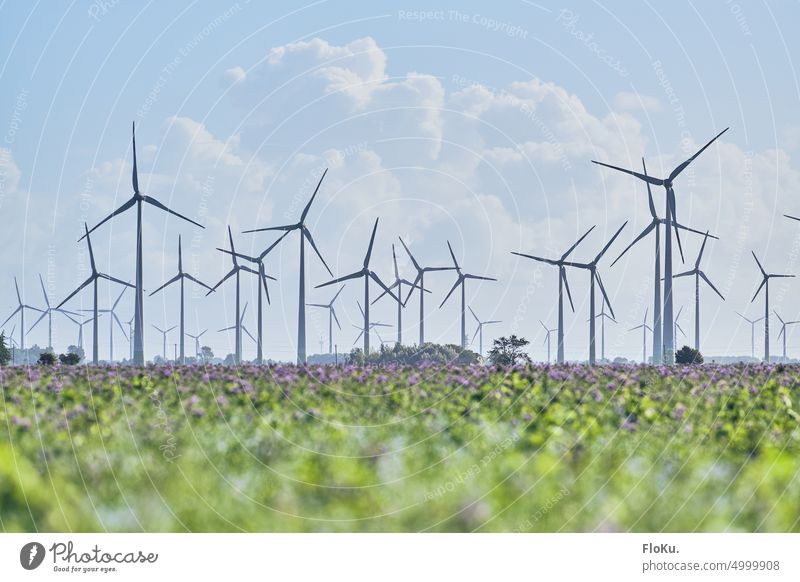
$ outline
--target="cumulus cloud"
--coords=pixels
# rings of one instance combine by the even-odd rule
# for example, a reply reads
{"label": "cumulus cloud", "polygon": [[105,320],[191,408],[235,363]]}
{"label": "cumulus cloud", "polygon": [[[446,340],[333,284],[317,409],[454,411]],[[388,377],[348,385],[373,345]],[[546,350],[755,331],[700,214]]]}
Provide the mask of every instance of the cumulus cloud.
{"label": "cumulus cloud", "polygon": [[623,91],[616,94],[613,101],[614,106],[617,110],[635,113],[639,113],[643,112],[652,113],[660,112],[662,109],[662,105],[659,99],[655,97],[646,95],[640,93],[628,92]]}

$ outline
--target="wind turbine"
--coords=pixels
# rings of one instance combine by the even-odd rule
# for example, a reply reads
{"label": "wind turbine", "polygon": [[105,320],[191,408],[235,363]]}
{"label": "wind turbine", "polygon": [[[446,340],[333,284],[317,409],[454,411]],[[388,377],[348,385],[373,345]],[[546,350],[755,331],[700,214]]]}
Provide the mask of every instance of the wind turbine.
{"label": "wind turbine", "polygon": [[774,278],[794,278],[796,275],[782,274],[768,274],[764,269],[758,260],[754,252],[751,251],[762,275],[762,281],[752,299],[752,303],[764,287],[765,291],[765,315],[763,319],[765,320],[765,330],[764,335],[765,339],[764,350],[764,361],[768,364],[770,360],[769,343],[769,279]]}
{"label": "wind turbine", "polygon": [[773,311],[781,323],[781,329],[778,336],[780,339],[783,335],[783,359],[786,360],[787,358],[787,334],[786,329],[788,325],[800,323],[800,320],[788,321],[784,321],[777,312],[773,308]]}
{"label": "wind turbine", "polygon": [[27,333],[30,333],[45,316],[48,318],[48,348],[51,352],[53,348],[52,343],[52,316],[53,312],[61,313],[68,317],[71,315],[77,316],[78,314],[66,310],[53,308],[50,304],[48,296],[44,286],[41,274],[39,274],[40,283],[46,305],[46,309],[42,313],[42,314],[30,328]]}
{"label": "wind turbine", "polygon": [[550,363],[551,359],[551,334],[553,331],[557,331],[557,329],[549,329],[540,319],[539,321],[546,333],[545,343],[547,344],[547,362]]}
{"label": "wind turbine", "polygon": [[298,304],[298,331],[297,364],[306,364],[306,324],[305,309],[306,305],[305,296],[305,244],[306,238],[332,278],[333,275],[317,247],[309,230],[305,224],[306,217],[328,170],[326,168],[321,177],[317,186],[302,213],[299,222],[294,224],[248,230],[243,232],[247,233],[278,230],[288,232],[299,230],[301,234],[300,239],[299,297]]}
{"label": "wind turbine", "polygon": [[751,357],[755,359],[755,324],[764,319],[763,317],[753,320],[750,319],[738,312],[736,312],[739,316],[751,325]]}
{"label": "wind turbine", "polygon": [[[402,344],[402,310],[405,306],[412,291],[417,285],[404,278],[400,278],[394,243],[392,245],[392,254],[395,279],[393,283],[387,287],[391,290],[397,288],[397,296],[401,299],[403,291],[403,285],[407,285],[411,288],[405,302],[401,303],[397,302],[397,344]],[[387,294],[383,292],[372,302],[373,304]],[[422,289],[419,293],[428,292],[428,290]]]}
{"label": "wind turbine", "polygon": [[43,313],[43,310],[23,303],[18,286],[17,279],[15,276],[14,279],[15,287],[18,300],[18,306],[4,322],[0,327],[4,326],[9,321],[18,313],[20,314],[20,333],[19,348],[21,356],[27,358],[24,341],[25,335],[24,331],[25,327],[24,323],[25,309],[27,309]]}
{"label": "wind turbine", "polygon": [[187,336],[192,337],[195,341],[195,356],[198,360],[200,356],[200,338],[209,330],[205,328],[205,330],[196,335],[185,332]]}
{"label": "wind turbine", "polygon": [[515,255],[546,263],[558,267],[559,274],[558,299],[558,317],[557,340],[557,363],[564,363],[564,333],[563,310],[563,291],[565,287],[572,311],[574,312],[574,307],[568,283],[565,266],[566,259],[571,253],[588,235],[596,226],[592,226],[558,259],[549,259],[527,254],[515,252],[510,253]]}
{"label": "wind turbine", "polygon": [[151,326],[162,334],[163,347],[162,348],[162,356],[165,364],[167,361],[167,352],[166,354],[167,343],[166,339],[169,332],[177,328],[177,324],[165,330],[163,330],[157,326],[153,325]]}
{"label": "wind turbine", "polygon": [[329,317],[329,348],[328,352],[329,354],[333,353],[333,328],[332,328],[334,320],[335,320],[337,326],[341,331],[341,326],[335,311],[334,304],[336,300],[345,287],[343,285],[328,304],[309,303],[308,306],[327,309]]}
{"label": "wind turbine", "polygon": [[207,294],[207,295],[214,291],[228,279],[235,275],[236,290],[235,299],[235,323],[233,327],[235,330],[235,355],[234,353],[235,364],[241,363],[241,350],[242,344],[240,320],[240,272],[243,271],[258,275],[259,273],[249,267],[239,264],[237,259],[238,255],[235,250],[230,226],[228,226],[228,231],[231,250],[230,255],[232,262],[232,269],[225,275],[220,280]]}
{"label": "wind turbine", "polygon": [[674,319],[674,328],[673,333],[675,338],[677,343],[678,332],[680,332],[686,338],[686,333],[679,324],[678,321],[682,312],[684,306],[681,306],[676,315]]}
{"label": "wind turbine", "polygon": [[[246,255],[229,250],[218,248],[218,250],[231,255],[235,258],[237,257],[257,265],[258,269],[259,282],[257,286],[258,290],[257,317],[257,350],[256,363],[260,365],[263,361],[263,296],[265,296],[269,305],[270,299],[267,282],[267,279],[276,280],[275,278],[266,274],[264,262],[266,257],[289,233],[288,231],[282,235],[270,246],[256,257]],[[261,289],[263,285],[264,294],[262,296]],[[254,273],[251,269],[249,272]]]}
{"label": "wind turbine", "polygon": [[92,248],[88,227],[85,222],[84,226],[86,234],[81,238],[86,238],[90,257],[91,275],[58,305],[56,309],[59,309],[70,299],[89,284],[93,284],[93,316],[91,320],[93,323],[93,364],[97,365],[99,361],[98,326],[98,288],[97,283],[99,279],[104,279],[129,287],[135,287],[129,283],[97,271]]}
{"label": "wind turbine", "polygon": [[422,267],[417,261],[403,240],[398,237],[417,272],[417,275],[409,292],[403,304],[406,305],[415,287],[419,290],[419,347],[425,343],[424,336],[424,291],[424,276],[426,272],[430,272],[454,270],[454,267]]}
{"label": "wind turbine", "polygon": [[[92,322],[93,318],[86,319],[82,321],[79,321],[70,315],[65,312],[65,315],[67,318],[78,326],[78,330],[77,347],[83,349],[83,326],[91,322]],[[100,317],[101,313],[97,316]]]}
{"label": "wind turbine", "polygon": [[677,222],[675,198],[673,182],[700,154],[730,128],[726,128],[693,155],[673,169],[667,178],[656,178],[630,170],[592,160],[593,163],[632,175],[650,184],[664,187],[666,192],[666,216],[664,286],[663,325],[663,359],[665,364],[673,364],[675,349],[672,324],[673,320],[672,271],[672,230],[673,222]]}
{"label": "wind turbine", "polygon": [[110,314],[109,325],[109,363],[113,362],[113,336],[114,322],[116,322],[127,341],[128,337],[115,311],[117,306],[119,303],[128,287],[127,286],[122,289],[120,294],[110,309],[80,310],[83,311],[94,311],[97,313],[96,317],[100,317],[100,314],[106,313]]}
{"label": "wind turbine", "polygon": [[479,338],[479,355],[483,356],[483,326],[492,324],[501,323],[501,320],[493,320],[481,321],[470,306],[469,310],[477,323],[477,327],[472,339],[473,343],[476,336]]}
{"label": "wind turbine", "polygon": [[136,239],[136,273],[134,323],[134,343],[133,364],[138,365],[144,365],[144,340],[143,289],[142,208],[144,202],[204,229],[202,225],[172,210],[151,196],[142,194],[139,189],[135,135],[135,122],[132,127],[132,140],[133,158],[132,181],[133,194],[131,198],[105,218],[98,223],[83,236],[85,237],[115,216],[119,215],[135,206],[137,214]]}
{"label": "wind turbine", "polygon": [[[383,341],[378,333],[376,328],[381,327],[391,327],[391,325],[380,322],[369,322],[367,327],[362,328],[356,325],[352,326],[361,331],[353,343],[353,345],[357,344],[360,339],[364,336],[369,336],[369,332],[375,329],[375,330],[380,342],[383,343]],[[361,313],[365,318],[365,324],[366,322],[366,317],[365,312],[359,301],[357,304]],[[368,346],[368,341],[364,343]],[[369,354],[366,351],[365,354]]]}
{"label": "wind turbine", "polygon": [[700,263],[704,252],[705,246],[709,236],[707,231],[693,269],[674,276],[675,278],[694,275],[695,279],[695,349],[700,351],[700,279],[704,280],[719,297],[724,301],[724,297],[700,268]]}
{"label": "wind turbine", "polygon": [[240,344],[236,348],[239,355],[235,363],[240,363],[241,359],[242,347],[241,343],[242,337],[240,330],[250,337],[250,339],[257,343],[256,338],[248,331],[243,322],[248,305],[246,302],[238,320],[238,325],[231,326],[218,330],[218,332],[229,331],[233,329],[238,331],[236,339]]}
{"label": "wind turbine", "polygon": [[[369,264],[370,260],[379,219],[376,218],[365,257],[363,262],[363,266],[360,270],[316,286],[318,288],[331,285],[353,279],[364,278],[364,308],[361,310],[364,318],[364,324],[363,329],[369,331],[370,327],[369,315],[370,311],[369,290],[369,282],[371,278],[387,293],[400,303],[400,299],[388,288],[375,272],[369,269]],[[364,352],[365,356],[369,354],[369,333],[364,333]]]}
{"label": "wind turbine", "polygon": [[597,281],[603,297],[603,301],[609,308],[613,317],[614,313],[597,268],[599,261],[620,234],[627,224],[627,220],[617,231],[592,261],[588,263],[564,262],[564,265],[587,270],[590,276],[590,306],[589,329],[589,364],[593,366],[596,362],[595,318],[595,281]]}
{"label": "wind turbine", "polygon": [[[653,199],[650,182],[646,182],[648,195],[648,205],[652,219],[650,223],[620,254],[612,263],[611,268],[638,242],[644,238],[651,232],[655,232],[654,289],[653,337],[653,363],[658,364],[662,362],[662,311],[661,284],[662,286],[660,251],[660,226],[667,223],[667,219],[658,217]],[[672,224],[676,229],[676,234],[679,251],[683,262],[683,252],[678,231],[683,230],[703,235],[701,231],[690,228],[678,223],[673,220]],[[643,173],[647,177],[647,171],[644,158],[642,158]],[[706,233],[711,238],[717,239],[717,237]]]}
{"label": "wind turbine", "polygon": [[617,323],[616,319],[610,315],[605,312],[605,302],[601,302],[601,312],[594,317],[600,319],[601,325],[601,361],[606,361],[605,350],[605,324],[606,318],[612,322]]}
{"label": "wind turbine", "polygon": [[178,236],[178,272],[174,277],[149,294],[151,296],[165,288],[171,284],[176,282],[180,282],[180,314],[179,318],[180,334],[180,363],[185,365],[185,351],[184,338],[185,334],[184,321],[184,281],[187,279],[211,291],[211,287],[200,281],[190,274],[183,271],[182,262],[181,235]]}
{"label": "wind turbine", "polygon": [[469,279],[476,280],[497,281],[496,278],[481,276],[462,272],[449,241],[447,241],[448,248],[454,264],[455,269],[457,273],[457,277],[455,282],[451,289],[439,306],[441,308],[458,286],[460,286],[461,296],[461,324],[460,328],[461,336],[461,340],[460,344],[462,350],[466,349],[466,309],[465,282]]}
{"label": "wind turbine", "polygon": [[652,332],[652,328],[647,324],[647,309],[645,315],[643,319],[643,323],[640,325],[629,329],[629,331],[633,331],[639,329],[643,329],[643,353],[642,362],[647,365],[646,346],[646,340],[648,331]]}

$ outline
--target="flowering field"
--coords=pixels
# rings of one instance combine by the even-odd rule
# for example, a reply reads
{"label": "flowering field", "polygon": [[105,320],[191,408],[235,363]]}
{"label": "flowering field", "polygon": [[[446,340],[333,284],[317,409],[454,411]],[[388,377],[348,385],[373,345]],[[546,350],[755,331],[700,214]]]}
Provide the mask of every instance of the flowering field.
{"label": "flowering field", "polygon": [[6,531],[100,530],[123,531],[800,531],[800,431],[798,410],[800,368],[774,366],[674,368],[632,367],[536,367],[503,371],[484,367],[359,368],[343,367],[195,367],[179,368],[16,367],[0,370],[3,401],[0,411],[0,527]]}

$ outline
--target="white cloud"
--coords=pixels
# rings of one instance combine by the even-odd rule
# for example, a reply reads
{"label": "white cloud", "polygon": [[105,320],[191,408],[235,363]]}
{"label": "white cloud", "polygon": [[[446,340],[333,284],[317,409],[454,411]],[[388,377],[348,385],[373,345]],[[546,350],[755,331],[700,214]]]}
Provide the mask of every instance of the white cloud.
{"label": "white cloud", "polygon": [[656,113],[662,111],[662,105],[659,99],[655,97],[633,92],[623,92],[616,93],[614,100],[614,107],[619,110],[634,113],[639,113],[643,112],[652,113]]}

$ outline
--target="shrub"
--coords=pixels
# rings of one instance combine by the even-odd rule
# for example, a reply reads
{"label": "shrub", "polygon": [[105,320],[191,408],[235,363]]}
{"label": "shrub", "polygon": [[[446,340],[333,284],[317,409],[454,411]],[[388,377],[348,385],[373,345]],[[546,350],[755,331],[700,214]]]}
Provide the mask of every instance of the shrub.
{"label": "shrub", "polygon": [[39,355],[38,362],[39,365],[50,366],[55,365],[56,361],[56,357],[54,353],[49,351],[44,351]]}
{"label": "shrub", "polygon": [[75,365],[79,364],[81,360],[81,356],[77,353],[73,352],[69,352],[65,354],[59,354],[59,359],[62,364],[67,365]]}
{"label": "shrub", "polygon": [[493,364],[500,366],[510,366],[520,364],[527,364],[531,363],[530,357],[522,349],[530,343],[524,338],[512,335],[509,337],[502,337],[495,340],[492,348],[489,353],[489,357]]}
{"label": "shrub", "polygon": [[704,360],[702,354],[697,350],[685,345],[675,354],[675,362],[679,364],[702,364]]}

